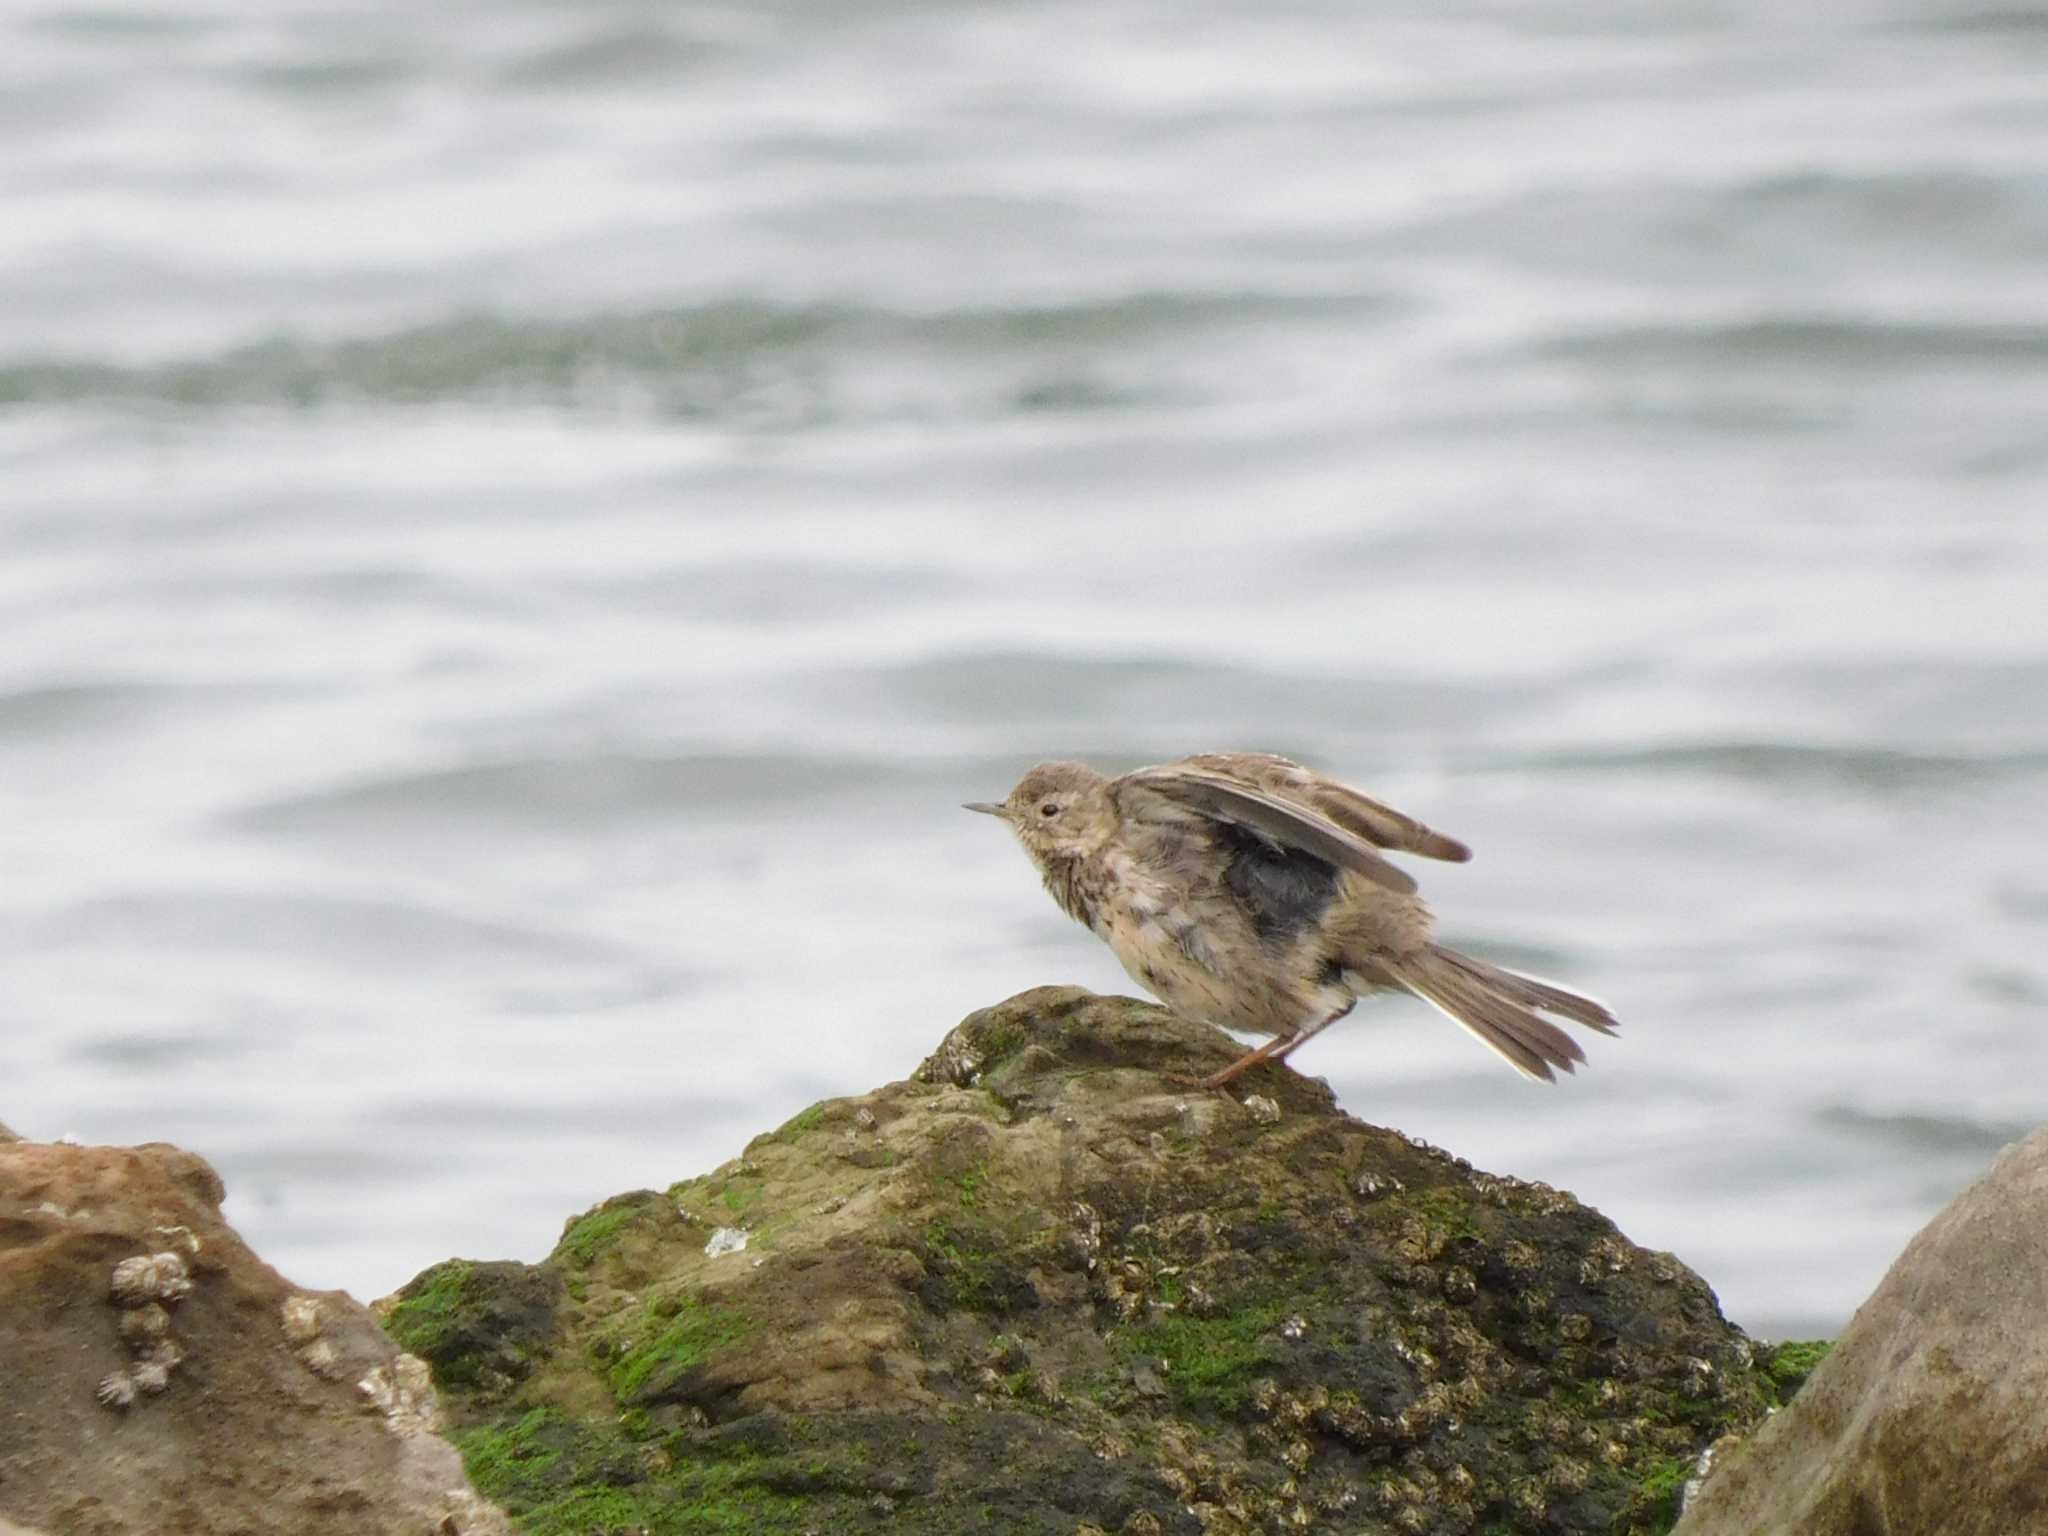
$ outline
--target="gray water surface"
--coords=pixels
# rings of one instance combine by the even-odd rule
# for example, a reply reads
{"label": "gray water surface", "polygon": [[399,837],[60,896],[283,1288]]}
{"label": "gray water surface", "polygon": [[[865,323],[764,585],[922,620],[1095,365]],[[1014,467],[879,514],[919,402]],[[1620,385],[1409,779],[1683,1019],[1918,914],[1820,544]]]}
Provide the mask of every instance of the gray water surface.
{"label": "gray water surface", "polygon": [[181,1142],[215,1160],[244,1234],[295,1281],[379,1295],[446,1255],[533,1258],[598,1197],[703,1171],[810,1101],[904,1075],[963,1013],[1039,982],[1129,988],[1105,950],[1057,914],[997,827],[957,811],[1051,754],[1118,768],[1227,745],[1301,754],[1473,844],[1472,865],[1420,870],[1451,940],[1601,994],[1627,1022],[1575,1082],[1532,1088],[1414,1002],[1377,1000],[1296,1058],[1354,1110],[1499,1170],[1563,1185],[1706,1274],[1738,1321],[1769,1334],[1836,1329],[1910,1233],[2048,1104],[2048,31],[2019,11],[1879,3],[1812,7],[1052,3],[279,5],[11,5],[0,25],[0,1116],[26,1135]]}

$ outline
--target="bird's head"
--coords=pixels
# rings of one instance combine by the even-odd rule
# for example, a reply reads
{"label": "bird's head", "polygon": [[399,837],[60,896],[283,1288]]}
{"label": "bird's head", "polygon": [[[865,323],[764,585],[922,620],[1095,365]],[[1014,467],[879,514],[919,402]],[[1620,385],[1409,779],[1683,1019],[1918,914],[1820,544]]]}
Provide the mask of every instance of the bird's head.
{"label": "bird's head", "polygon": [[1106,777],[1086,765],[1068,760],[1041,763],[1026,772],[1002,803],[968,803],[965,808],[998,817],[1010,827],[1035,863],[1042,868],[1056,858],[1086,853],[1098,847],[1116,831],[1118,818]]}

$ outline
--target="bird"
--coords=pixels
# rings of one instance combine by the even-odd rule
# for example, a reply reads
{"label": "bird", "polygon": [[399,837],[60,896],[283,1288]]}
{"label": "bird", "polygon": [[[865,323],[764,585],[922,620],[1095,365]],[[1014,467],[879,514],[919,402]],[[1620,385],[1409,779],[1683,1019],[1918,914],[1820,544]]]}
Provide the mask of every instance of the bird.
{"label": "bird", "polygon": [[1112,778],[1079,761],[1046,761],[1029,769],[1002,802],[968,802],[964,808],[999,818],[1015,834],[1056,904],[1107,944],[1129,975],[1177,1015],[1269,1039],[1194,1086],[1220,1090],[1263,1061],[1281,1062],[1373,992],[1407,991],[1445,1014],[1528,1078],[1550,1082],[1587,1060],[1580,1044],[1545,1014],[1609,1035],[1619,1027],[1615,1016],[1596,1000],[1439,945],[1414,878],[1382,855],[1382,850],[1462,863],[1472,855],[1464,843],[1289,758],[1263,752],[1203,753]]}

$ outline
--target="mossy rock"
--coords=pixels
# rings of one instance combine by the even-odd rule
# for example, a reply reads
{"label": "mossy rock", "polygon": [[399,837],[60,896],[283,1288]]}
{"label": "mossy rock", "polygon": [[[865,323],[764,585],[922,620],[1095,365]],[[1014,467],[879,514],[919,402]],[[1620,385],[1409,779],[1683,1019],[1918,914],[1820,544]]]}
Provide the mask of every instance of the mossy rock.
{"label": "mossy rock", "polygon": [[1762,1357],[1762,1363],[1771,1380],[1780,1406],[1788,1403],[1833,1348],[1833,1340],[1805,1340],[1785,1342],[1771,1347]]}
{"label": "mossy rock", "polygon": [[429,1362],[441,1387],[487,1397],[500,1396],[530,1374],[534,1362],[551,1344],[564,1289],[560,1277],[550,1269],[509,1262],[448,1261],[419,1275],[385,1305],[381,1321],[403,1348]]}
{"label": "mossy rock", "polygon": [[[433,1364],[474,1479],[529,1531],[778,1532],[1156,1532],[1649,1533],[1669,1528],[1678,1489],[1702,1447],[1780,1402],[1798,1356],[1757,1353],[1682,1263],[1632,1245],[1596,1212],[1548,1186],[1480,1173],[1446,1153],[1341,1115],[1324,1087],[1279,1067],[1247,1074],[1239,1100],[1177,1088],[1164,1074],[1205,1074],[1235,1054],[1231,1041],[1144,1003],[1044,988],[968,1018],[911,1080],[812,1107],[710,1174],[611,1202],[576,1220],[524,1290],[497,1266],[440,1267],[402,1292],[390,1325]],[[520,1322],[488,1296],[554,1297],[549,1326]]]}

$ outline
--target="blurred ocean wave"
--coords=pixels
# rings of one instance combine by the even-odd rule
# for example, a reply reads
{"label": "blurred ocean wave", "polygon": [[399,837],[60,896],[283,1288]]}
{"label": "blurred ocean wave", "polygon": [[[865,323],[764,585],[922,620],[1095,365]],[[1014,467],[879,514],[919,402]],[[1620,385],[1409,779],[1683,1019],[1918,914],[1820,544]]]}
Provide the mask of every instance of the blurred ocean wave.
{"label": "blurred ocean wave", "polygon": [[[848,305],[787,307],[740,301],[694,308],[559,319],[465,315],[385,337],[320,344],[279,337],[208,358],[140,366],[60,360],[0,360],[0,406],[96,404],[214,409],[462,404],[732,421],[756,430],[917,417],[993,416],[1191,402],[1203,394],[1179,356],[1230,331],[1265,336],[1273,330],[1353,322],[1384,304],[1370,297],[1152,293],[1058,308],[943,310],[922,314]],[[1146,367],[1145,349],[1168,353]]]}
{"label": "blurred ocean wave", "polygon": [[1592,360],[1611,367],[1657,366],[1694,375],[1708,367],[1741,368],[1794,365],[1817,371],[1842,370],[1866,379],[1871,369],[1883,368],[1921,374],[1930,368],[2013,368],[2029,374],[2048,361],[2048,326],[1966,325],[1884,320],[1876,317],[1786,317],[1760,317],[1692,327],[1644,325],[1552,339],[1541,345],[1545,353]]}
{"label": "blurred ocean wave", "polygon": [[1918,796],[1943,790],[1961,790],[1991,782],[2034,782],[2048,769],[2048,750],[2003,754],[1968,754],[1916,752],[1869,746],[1829,746],[1780,742],[1707,742],[1620,750],[1554,752],[1507,760],[1502,766],[1554,773],[1604,772],[1627,777],[1662,774],[1692,774],[1766,783],[1792,789],[1850,789],[1868,793]]}

